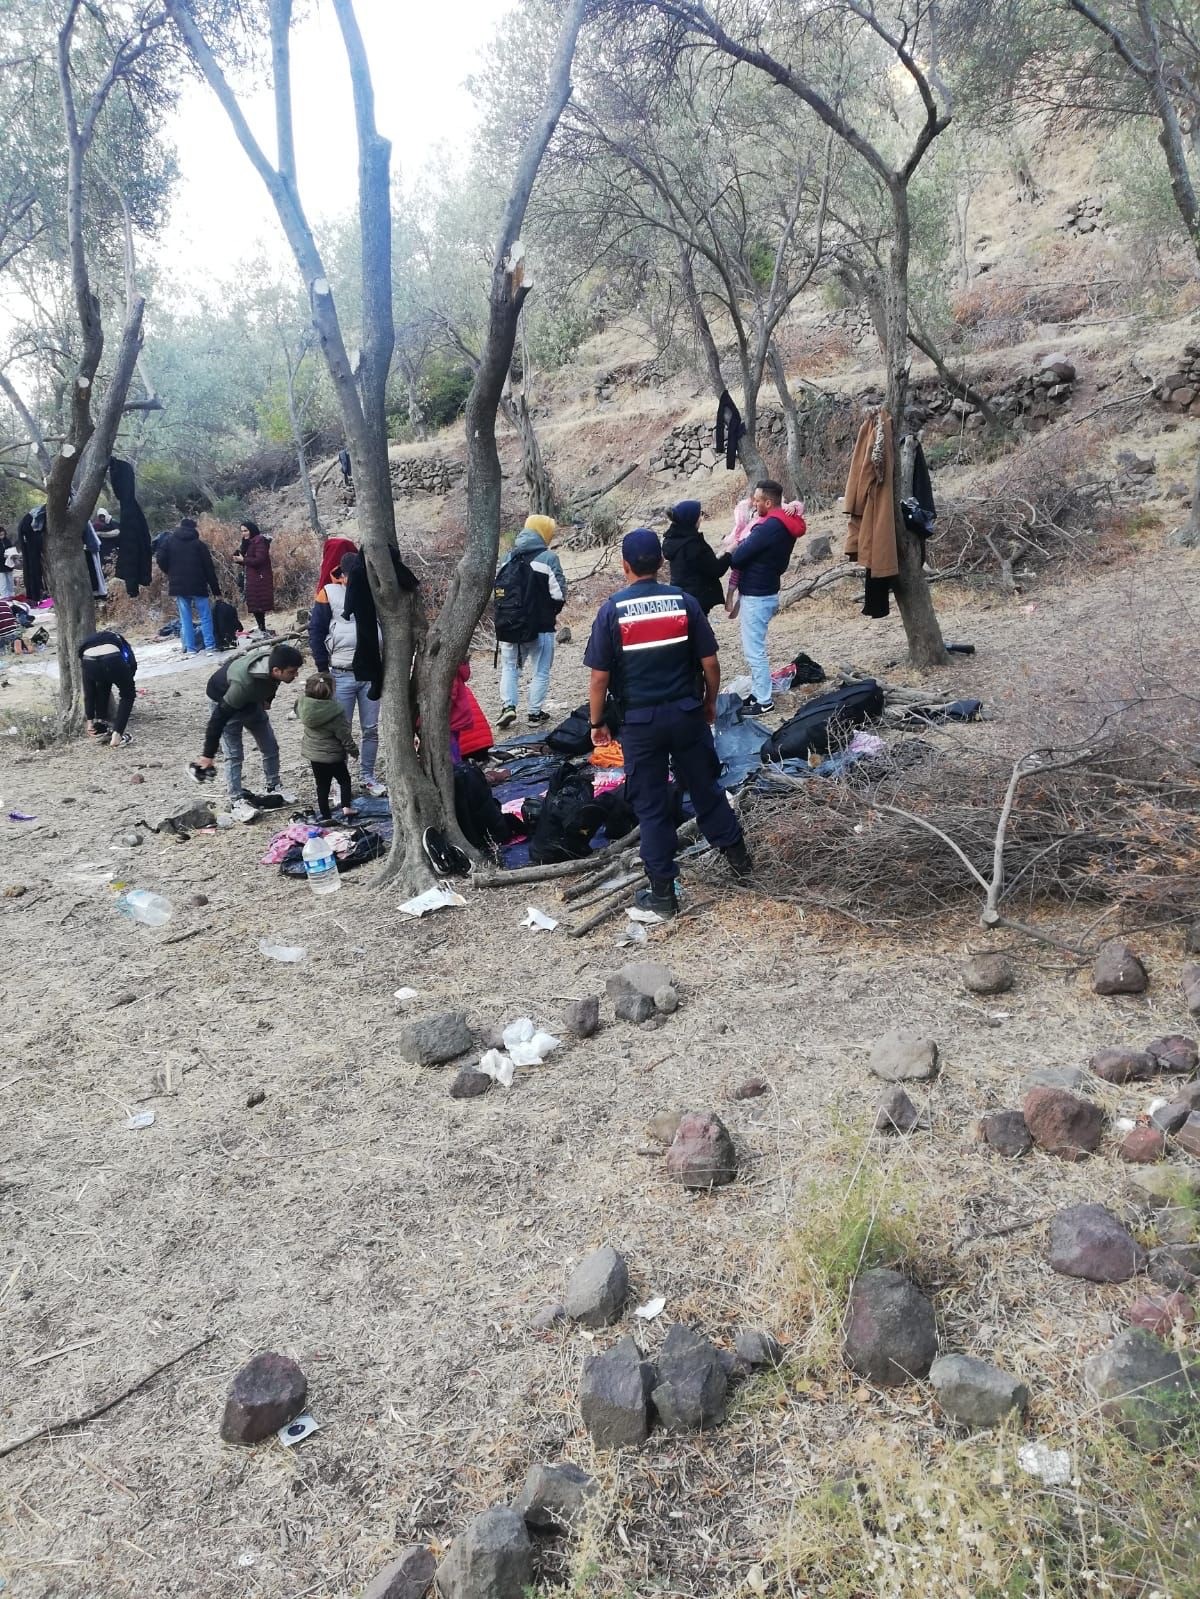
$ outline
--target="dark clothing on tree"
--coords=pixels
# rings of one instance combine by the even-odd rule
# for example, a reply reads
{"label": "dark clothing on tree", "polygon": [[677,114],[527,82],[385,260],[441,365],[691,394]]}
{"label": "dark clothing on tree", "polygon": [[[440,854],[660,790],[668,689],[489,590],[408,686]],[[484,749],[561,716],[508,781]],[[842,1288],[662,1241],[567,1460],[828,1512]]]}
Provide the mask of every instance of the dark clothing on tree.
{"label": "dark clothing on tree", "polygon": [[676,519],[680,508],[676,507],[671,516],[670,524],[662,542],[663,552],[670,565],[670,582],[693,597],[706,614],[725,601],[720,579],[731,565],[728,553],[718,557],[709,545],[694,520]]}
{"label": "dark clothing on tree", "polygon": [[737,464],[737,445],[747,431],[738,408],[727,390],[723,390],[719,399],[715,430],[715,448],[720,453],[724,453],[727,469],[733,469]]}
{"label": "dark clothing on tree", "polygon": [[[377,610],[362,556],[346,555],[341,558],[341,569],[346,578],[346,591],[342,614],[344,619],[356,623],[356,642],[352,668],[357,681],[369,683],[368,697],[375,701],[381,697],[384,667],[380,640]],[[418,580],[401,559],[397,551],[389,545],[389,551],[398,584],[403,591],[412,592],[418,587]]]}
{"label": "dark clothing on tree", "polygon": [[20,552],[23,577],[24,594],[30,604],[38,604],[47,597],[44,571],[43,544],[45,521],[45,508],[41,507],[39,511],[26,513],[18,525],[17,542]]}
{"label": "dark clothing on tree", "polygon": [[120,507],[118,543],[114,575],[125,584],[130,597],[136,598],[141,587],[149,586],[152,580],[153,568],[150,533],[147,520],[136,498],[134,469],[129,463],[114,457],[110,461],[108,475]]}
{"label": "dark clothing on tree", "polygon": [[219,595],[220,591],[210,547],[200,538],[196,524],[187,518],[160,545],[157,555],[157,563],[168,579],[168,591],[171,598],[203,597],[208,594]]}

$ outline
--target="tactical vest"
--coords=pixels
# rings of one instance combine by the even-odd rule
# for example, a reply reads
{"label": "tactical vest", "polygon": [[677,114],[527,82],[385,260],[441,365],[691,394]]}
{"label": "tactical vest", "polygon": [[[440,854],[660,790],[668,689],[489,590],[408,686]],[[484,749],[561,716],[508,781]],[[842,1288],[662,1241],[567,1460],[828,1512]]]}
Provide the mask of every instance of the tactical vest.
{"label": "tactical vest", "polygon": [[615,638],[619,668],[617,674],[617,694],[624,710],[644,708],[702,697],[702,683],[699,663],[690,634],[690,621],[682,590],[653,581],[640,581],[613,595]]}

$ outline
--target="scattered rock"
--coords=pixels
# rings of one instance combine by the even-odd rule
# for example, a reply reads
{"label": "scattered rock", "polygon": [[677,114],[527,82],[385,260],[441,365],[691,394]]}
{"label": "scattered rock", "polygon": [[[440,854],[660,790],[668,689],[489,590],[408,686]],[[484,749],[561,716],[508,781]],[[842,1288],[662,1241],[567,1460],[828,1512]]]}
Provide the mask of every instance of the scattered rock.
{"label": "scattered rock", "polygon": [[1162,1448],[1183,1429],[1200,1419],[1200,1369],[1186,1371],[1178,1355],[1168,1350],[1142,1328],[1129,1328],[1118,1335],[1108,1347],[1085,1362],[1084,1375],[1089,1390],[1101,1403],[1102,1412],[1118,1423],[1123,1431],[1145,1450]]}
{"label": "scattered rock", "polygon": [[899,1133],[903,1134],[925,1125],[924,1119],[911,1099],[902,1087],[897,1086],[879,1103],[873,1131],[884,1134]]}
{"label": "scattered rock", "polygon": [[1093,991],[1100,995],[1141,994],[1150,986],[1148,976],[1141,961],[1128,945],[1116,940],[1102,944],[1096,955],[1093,971]]}
{"label": "scattered rock", "polygon": [[1176,1034],[1153,1039],[1146,1046],[1146,1053],[1154,1059],[1160,1072],[1191,1076],[1200,1064],[1200,1051],[1197,1047],[1196,1041],[1184,1035]]}
{"label": "scattered rock", "polygon": [[1173,1290],[1200,1288],[1200,1249],[1190,1244],[1169,1244],[1152,1251],[1147,1270],[1151,1280],[1163,1287]]}
{"label": "scattered rock", "polygon": [[870,1056],[869,1069],[874,1075],[890,1082],[917,1081],[929,1081],[938,1075],[938,1045],[933,1041],[915,1033],[897,1030],[887,1034],[876,1043]]}
{"label": "scattered rock", "polygon": [[734,1338],[734,1352],[740,1366],[748,1371],[764,1368],[776,1368],[785,1357],[785,1350],[776,1338],[767,1331],[753,1329],[739,1329]]}
{"label": "scattered rock", "polygon": [[270,1436],[302,1411],[307,1399],[307,1380],[299,1365],[293,1359],[269,1350],[256,1355],[236,1373],[228,1395],[221,1427],[221,1437],[226,1443],[253,1444]]}
{"label": "scattered rock", "polygon": [[1200,921],[1196,921],[1189,926],[1185,939],[1185,952],[1189,954],[1200,954]]}
{"label": "scattered rock", "polygon": [[405,1549],[400,1556],[381,1571],[377,1575],[363,1592],[362,1599],[425,1599],[433,1583],[436,1571],[436,1561],[431,1549],[423,1545],[414,1545]]}
{"label": "scattered rock", "polygon": [[665,1110],[656,1113],[646,1125],[646,1133],[653,1140],[668,1147],[673,1141],[685,1113],[678,1111]]}
{"label": "scattered rock", "polygon": [[255,1108],[263,1104],[267,1096],[264,1090],[260,1089],[254,1089],[248,1095],[246,1101],[246,1108]]}
{"label": "scattered rock", "polygon": [[531,1319],[530,1325],[535,1330],[546,1330],[555,1325],[566,1318],[566,1310],[563,1304],[555,1302],[542,1305]]}
{"label": "scattered rock", "polygon": [[1023,1108],[1024,1119],[1034,1142],[1045,1151],[1067,1160],[1078,1161],[1095,1151],[1100,1142],[1104,1124],[1103,1112],[1096,1105],[1061,1090],[1047,1087],[1032,1088],[1025,1097]]}
{"label": "scattered rock", "polygon": [[402,1024],[396,1034],[396,1047],[403,1060],[418,1065],[437,1065],[454,1059],[473,1050],[475,1040],[462,1011],[453,1011]]}
{"label": "scattered rock", "polygon": [[210,903],[208,896],[202,893],[197,893],[190,896],[187,902],[188,906],[194,908],[202,908]]}
{"label": "scattered rock", "polygon": [[534,1464],[529,1468],[523,1487],[511,1506],[517,1514],[521,1515],[529,1526],[541,1531],[567,1533],[583,1518],[590,1502],[598,1494],[598,1485],[595,1479],[578,1466],[568,1462]]}
{"label": "scattered rock", "polygon": [[679,1001],[677,992],[673,986],[666,985],[656,991],[653,997],[655,1009],[661,1014],[666,1015],[672,1014],[678,1009]]}
{"label": "scattered rock", "polygon": [[992,953],[975,956],[963,968],[963,983],[968,992],[980,995],[996,995],[1007,992],[1013,987],[1015,980],[1015,971],[1010,961],[1004,955]]}
{"label": "scattered rock", "polygon": [[1112,1084],[1122,1084],[1132,1081],[1143,1081],[1153,1076],[1158,1068],[1154,1057],[1149,1052],[1137,1052],[1111,1047],[1100,1050],[1090,1058],[1089,1068],[1094,1075]]}
{"label": "scattered rock", "polygon": [[1161,1164],[1153,1166],[1133,1166],[1128,1173],[1128,1180],[1140,1199],[1154,1209],[1200,1202],[1200,1184],[1185,1170],[1176,1165]]}
{"label": "scattered rock", "polygon": [[457,1099],[480,1097],[488,1092],[494,1080],[489,1074],[478,1070],[470,1065],[465,1065],[458,1071],[451,1084],[449,1091],[450,1097]]}
{"label": "scattered rock", "polygon": [[867,1271],[856,1280],[850,1293],[844,1347],[847,1362],[857,1373],[880,1385],[896,1385],[927,1374],[938,1350],[933,1307],[899,1272],[881,1268]]}
{"label": "scattered rock", "polygon": [[556,643],[566,645],[571,643],[573,636],[570,626],[565,625],[558,630]]}
{"label": "scattered rock", "polygon": [[143,841],[140,833],[135,830],[131,830],[123,835],[123,843],[128,847],[140,847]]}
{"label": "scattered rock", "polygon": [[1021,1082],[1020,1091],[1023,1099],[1034,1087],[1049,1087],[1072,1091],[1087,1087],[1087,1076],[1080,1068],[1036,1068],[1025,1075]]}
{"label": "scattered rock", "polygon": [[743,1101],[764,1095],[769,1091],[769,1085],[765,1079],[758,1077],[752,1077],[745,1080],[732,1090],[729,1097],[733,1101]]}
{"label": "scattered rock", "polygon": [[585,1360],[581,1379],[580,1400],[582,1420],[595,1445],[600,1448],[635,1447],[644,1442],[648,1433],[648,1397],[653,1378],[652,1368],[644,1362],[632,1337],[626,1335],[610,1350]]}
{"label": "scattered rock", "polygon": [[1150,1114],[1151,1128],[1163,1135],[1173,1135],[1182,1127],[1192,1113],[1192,1105],[1184,1099],[1165,1103],[1156,1107]]}
{"label": "scattered rock", "polygon": [[657,1013],[653,997],[632,991],[618,993],[615,999],[614,1010],[616,1018],[638,1024],[644,1023]]}
{"label": "scattered rock", "polygon": [[1081,1204],[1059,1211],[1051,1220],[1048,1260],[1052,1268],[1061,1274],[1098,1282],[1126,1282],[1146,1265],[1146,1253],[1108,1209],[1098,1204]]}
{"label": "scattered rock", "polygon": [[1194,1017],[1200,1017],[1200,965],[1193,964],[1185,967],[1181,975],[1181,986],[1190,1015]]}
{"label": "scattered rock", "polygon": [[1033,1142],[1022,1112],[1013,1110],[1001,1110],[984,1115],[979,1126],[980,1136],[987,1145],[1008,1158],[1015,1158],[1025,1155],[1032,1147]]}
{"label": "scattered rock", "polygon": [[984,1428],[1000,1425],[1014,1410],[1022,1412],[1028,1407],[1029,1393],[1027,1386],[985,1361],[966,1355],[948,1355],[935,1360],[930,1370],[929,1377],[943,1411],[955,1422],[965,1427]]}
{"label": "scattered rock", "polygon": [[665,987],[672,986],[673,981],[671,971],[663,963],[646,960],[626,963],[614,974],[607,979],[606,990],[610,998],[615,1001],[623,994],[634,993],[641,994],[652,1000],[656,992]]}
{"label": "scattered rock", "polygon": [[1150,1164],[1161,1159],[1165,1153],[1166,1143],[1164,1133],[1155,1126],[1138,1126],[1131,1130],[1122,1141],[1118,1149],[1118,1155],[1122,1160],[1132,1164]]}
{"label": "scattered rock", "polygon": [[667,1431],[678,1433],[710,1429],[724,1421],[727,1378],[716,1349],[709,1341],[685,1326],[678,1324],[669,1327],[657,1363],[657,1379],[652,1391],[652,1399],[659,1422]]}
{"label": "scattered rock", "polygon": [[572,1001],[568,1004],[564,1017],[564,1028],[570,1035],[581,1038],[589,1038],[598,1031],[600,1016],[600,1002],[598,997],[592,996]]}
{"label": "scattered rock", "polygon": [[718,1116],[711,1112],[689,1112],[684,1114],[667,1153],[667,1169],[670,1176],[688,1189],[705,1189],[734,1182],[737,1172],[736,1150],[728,1130]]}
{"label": "scattered rock", "polygon": [[533,1583],[532,1547],[524,1517],[508,1507],[494,1507],[475,1517],[452,1543],[448,1554],[437,1571],[437,1590],[444,1599],[522,1599]]}
{"label": "scattered rock", "polygon": [[129,780],[130,784],[135,786],[144,784],[145,780],[144,775],[140,773],[135,773],[130,776]]}
{"label": "scattered rock", "polygon": [[1165,1295],[1149,1295],[1138,1298],[1130,1308],[1128,1314],[1130,1325],[1159,1336],[1167,1336],[1177,1321],[1185,1326],[1193,1325],[1196,1318],[1194,1306],[1187,1295],[1179,1291]]}
{"label": "scattered rock", "polygon": [[1177,1146],[1187,1154],[1200,1159],[1200,1112],[1193,1111],[1175,1133],[1174,1138]]}
{"label": "scattered rock", "polygon": [[815,535],[806,539],[802,547],[801,559],[803,564],[818,564],[829,559],[832,554],[832,541],[830,535]]}
{"label": "scattered rock", "polygon": [[4,898],[12,900],[18,899],[23,897],[27,894],[27,889],[26,885],[18,884],[14,884],[6,887],[4,891]]}
{"label": "scattered rock", "polygon": [[598,1328],[613,1324],[621,1318],[629,1291],[628,1267],[622,1256],[611,1245],[606,1245],[587,1256],[574,1270],[568,1282],[564,1298],[566,1313],[570,1318],[586,1327]]}
{"label": "scattered rock", "polygon": [[1200,1242],[1200,1213],[1186,1205],[1162,1207],[1154,1217],[1154,1230],[1160,1244],[1189,1244]]}

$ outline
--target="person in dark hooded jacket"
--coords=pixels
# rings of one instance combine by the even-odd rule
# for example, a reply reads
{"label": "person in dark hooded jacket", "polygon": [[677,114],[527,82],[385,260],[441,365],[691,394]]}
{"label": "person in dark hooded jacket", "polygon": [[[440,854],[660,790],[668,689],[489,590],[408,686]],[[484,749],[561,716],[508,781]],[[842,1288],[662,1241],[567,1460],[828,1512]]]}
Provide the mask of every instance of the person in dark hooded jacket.
{"label": "person in dark hooded jacket", "polygon": [[663,553],[670,565],[670,583],[695,598],[705,614],[724,602],[721,580],[732,562],[729,553],[718,557],[708,544],[698,526],[702,508],[699,501],[685,500],[670,508],[668,529],[662,541]]}
{"label": "person in dark hooded jacket", "polygon": [[199,613],[204,646],[209,652],[216,653],[217,649],[210,596],[219,596],[220,589],[210,548],[200,537],[196,523],[190,518],[184,518],[159,547],[156,556],[157,564],[168,578],[169,596],[177,600],[181,643],[185,654],[198,653],[192,611],[193,604]]}

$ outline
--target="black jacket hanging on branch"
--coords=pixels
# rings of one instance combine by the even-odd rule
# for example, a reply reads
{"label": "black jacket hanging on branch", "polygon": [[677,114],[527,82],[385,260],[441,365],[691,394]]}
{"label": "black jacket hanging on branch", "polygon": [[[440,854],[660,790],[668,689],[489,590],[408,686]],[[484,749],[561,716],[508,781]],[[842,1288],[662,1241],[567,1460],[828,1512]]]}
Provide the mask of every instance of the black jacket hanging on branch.
{"label": "black jacket hanging on branch", "polygon": [[120,530],[114,574],[125,583],[130,598],[136,598],[141,587],[149,586],[153,573],[151,540],[148,522],[136,498],[134,469],[129,463],[114,457],[110,460],[108,475],[120,507],[118,522]]}
{"label": "black jacket hanging on branch", "polygon": [[719,399],[715,430],[715,449],[725,454],[726,468],[732,470],[737,464],[737,445],[747,431],[738,408],[727,390],[723,390]]}
{"label": "black jacket hanging on branch", "polygon": [[[356,642],[352,665],[357,680],[369,682],[368,698],[378,700],[382,694],[383,664],[377,611],[363,559],[343,555],[341,565],[346,578],[346,591],[343,602],[343,618],[356,624]],[[419,586],[417,578],[400,558],[398,552],[389,545],[389,552],[398,584],[402,591],[412,592]]]}

